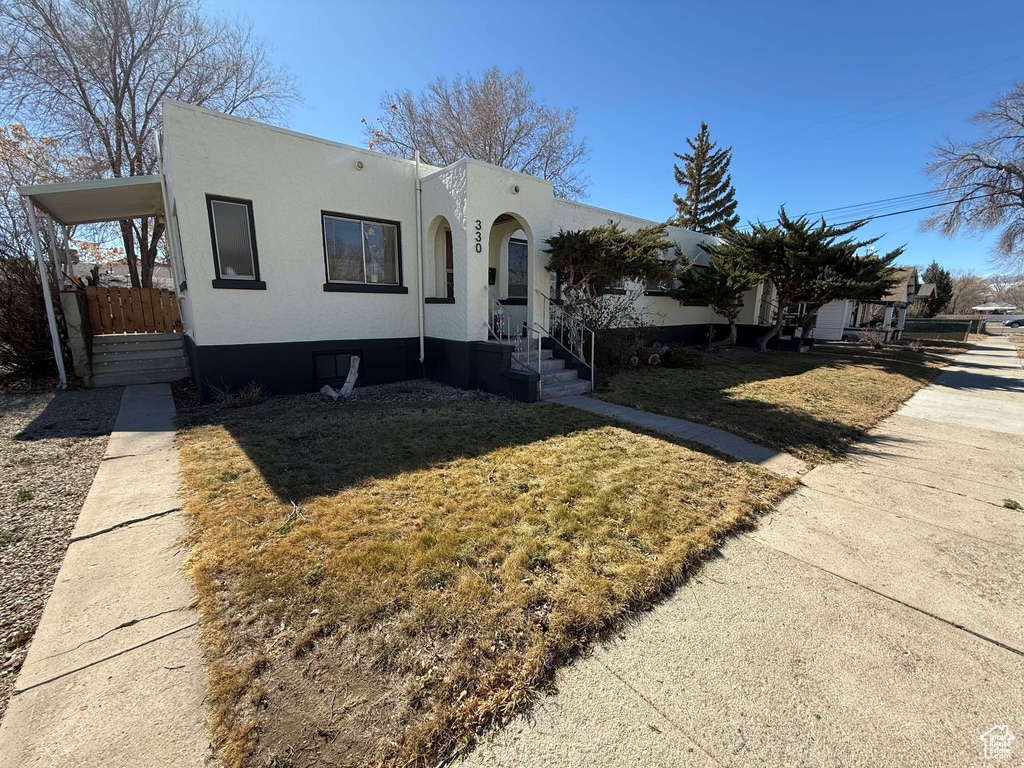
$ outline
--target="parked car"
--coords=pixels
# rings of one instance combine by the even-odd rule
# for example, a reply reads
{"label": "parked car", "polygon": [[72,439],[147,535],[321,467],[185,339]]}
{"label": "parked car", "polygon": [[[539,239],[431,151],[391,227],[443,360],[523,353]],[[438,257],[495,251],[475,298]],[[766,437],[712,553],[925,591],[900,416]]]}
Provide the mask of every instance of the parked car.
{"label": "parked car", "polygon": [[1011,316],[1007,317],[1001,318],[1003,325],[1015,329],[1024,326],[1024,316]]}

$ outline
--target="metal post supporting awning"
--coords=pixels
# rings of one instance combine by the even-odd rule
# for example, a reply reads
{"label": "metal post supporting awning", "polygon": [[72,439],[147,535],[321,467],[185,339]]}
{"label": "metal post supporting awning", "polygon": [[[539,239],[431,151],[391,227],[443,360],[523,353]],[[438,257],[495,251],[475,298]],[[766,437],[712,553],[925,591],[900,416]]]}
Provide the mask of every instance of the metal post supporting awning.
{"label": "metal post supporting awning", "polygon": [[162,175],[103,179],[63,183],[19,186],[18,191],[25,200],[33,239],[33,246],[41,278],[52,344],[62,389],[68,384],[62,356],[53,303],[45,266],[45,253],[36,211],[43,213],[49,219],[46,224],[52,259],[57,268],[55,223],[63,227],[65,243],[69,227],[73,226],[164,215],[165,207]]}

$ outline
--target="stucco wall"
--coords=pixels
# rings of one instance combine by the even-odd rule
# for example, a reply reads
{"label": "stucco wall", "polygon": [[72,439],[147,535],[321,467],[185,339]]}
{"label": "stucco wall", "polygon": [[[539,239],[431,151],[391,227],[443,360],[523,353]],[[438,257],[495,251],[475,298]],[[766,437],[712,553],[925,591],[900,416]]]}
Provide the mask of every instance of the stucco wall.
{"label": "stucco wall", "polygon": [[[408,338],[417,335],[420,295],[417,280],[415,165],[411,162],[168,101],[164,105],[163,155],[170,202],[180,236],[180,267],[189,287],[180,295],[186,330],[198,345],[216,345],[356,339]],[[508,274],[504,253],[509,237],[521,230],[528,244],[528,307],[515,310],[528,322],[546,323],[536,289],[548,292],[550,281],[543,241],[560,229],[580,229],[615,221],[630,229],[651,224],[648,220],[554,198],[551,182],[466,159],[444,169],[421,166],[424,295],[438,297],[443,285],[443,227],[453,231],[454,303],[429,303],[423,306],[425,336],[458,341],[486,340],[488,265],[498,263],[496,294],[503,297]],[[326,292],[321,211],[399,222],[401,281],[408,293]],[[252,200],[260,275],[267,290],[214,289],[214,263],[205,195],[210,194]],[[648,322],[663,325],[706,324],[717,320],[707,307],[684,307],[671,298],[651,295],[638,299]],[[670,226],[667,232],[686,255],[706,264],[708,258],[696,245],[708,237]],[[514,222],[494,224],[503,215],[513,216]]]}
{"label": "stucco wall", "polygon": [[[576,202],[554,199],[552,207],[552,220],[550,230],[555,234],[559,229],[568,230],[585,229],[614,222],[628,231],[651,225],[655,222]],[[718,322],[717,316],[706,307],[688,307],[669,297],[646,295],[638,298],[636,307],[648,323],[659,325],[680,325]],[[708,257],[697,245],[701,242],[713,242],[714,238],[670,225],[667,229],[667,236],[676,242],[685,257],[704,265],[708,264]],[[640,287],[634,283],[629,283],[634,291]]]}
{"label": "stucco wall", "polygon": [[[425,255],[425,270],[426,296],[439,296],[436,286],[439,260],[443,271],[444,250],[443,227],[449,227],[452,232],[454,281],[454,304],[425,304],[424,309],[424,331],[426,336],[461,341],[469,340],[466,306],[468,297],[467,270],[466,202],[468,193],[468,175],[465,163],[458,163],[450,167],[429,174],[421,180],[423,215],[423,226],[427,229],[423,241],[439,251]],[[434,272],[434,280],[428,274],[431,267]]]}
{"label": "stucco wall", "polygon": [[[188,283],[185,299],[193,338],[199,345],[342,339],[411,337],[417,335],[416,245],[414,164],[406,161],[175,103],[163,104],[164,137]],[[325,274],[321,210],[400,222],[401,281],[410,291],[406,294],[324,292]],[[211,284],[215,274],[205,195],[212,194],[252,200],[260,275],[267,290],[214,289]],[[356,169],[356,161],[363,161],[363,170]]]}

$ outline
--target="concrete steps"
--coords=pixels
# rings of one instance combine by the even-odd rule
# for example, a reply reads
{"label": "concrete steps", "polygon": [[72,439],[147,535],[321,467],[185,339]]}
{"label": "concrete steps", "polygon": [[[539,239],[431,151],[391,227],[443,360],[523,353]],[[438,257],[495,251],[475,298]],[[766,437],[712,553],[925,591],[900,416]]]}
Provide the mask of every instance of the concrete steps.
{"label": "concrete steps", "polygon": [[591,392],[591,382],[586,380],[578,378],[566,381],[558,381],[548,384],[542,380],[540,399],[545,400],[571,396],[577,396]]}
{"label": "concrete steps", "polygon": [[545,400],[554,398],[585,394],[591,391],[591,385],[589,381],[580,378],[578,373],[575,369],[567,367],[565,359],[555,358],[551,349],[541,349],[538,362],[537,349],[533,348],[529,357],[524,353],[516,353],[513,357],[513,367],[521,370],[532,369],[541,373],[541,388],[540,399]]}
{"label": "concrete steps", "polygon": [[189,373],[184,354],[182,335],[174,333],[146,333],[142,334],[114,334],[93,336],[92,376],[89,384],[94,387],[172,382],[187,377]]}

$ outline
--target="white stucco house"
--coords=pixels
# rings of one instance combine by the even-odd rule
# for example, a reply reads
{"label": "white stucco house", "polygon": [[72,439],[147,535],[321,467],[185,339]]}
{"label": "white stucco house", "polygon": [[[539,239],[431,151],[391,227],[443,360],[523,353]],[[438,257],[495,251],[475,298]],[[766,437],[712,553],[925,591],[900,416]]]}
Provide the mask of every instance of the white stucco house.
{"label": "white stucco house", "polygon": [[[478,388],[527,400],[590,389],[589,335],[552,306],[544,240],[556,232],[616,222],[629,229],[653,222],[555,197],[550,182],[469,159],[438,168],[167,100],[163,105],[160,176],[35,187],[23,193],[60,224],[158,214],[165,217],[167,253],[181,311],[185,352],[193,379],[205,397],[216,387],[238,388],[254,380],[273,392],[307,392],[344,380],[353,356],[360,357],[359,384],[425,377],[461,387]],[[663,339],[694,343],[706,340],[709,326],[723,322],[706,306],[683,306],[656,289],[642,292],[640,306]],[[761,286],[746,296],[740,331],[751,337],[764,309]],[[669,226],[669,235],[685,254],[705,263],[698,233]]]}

